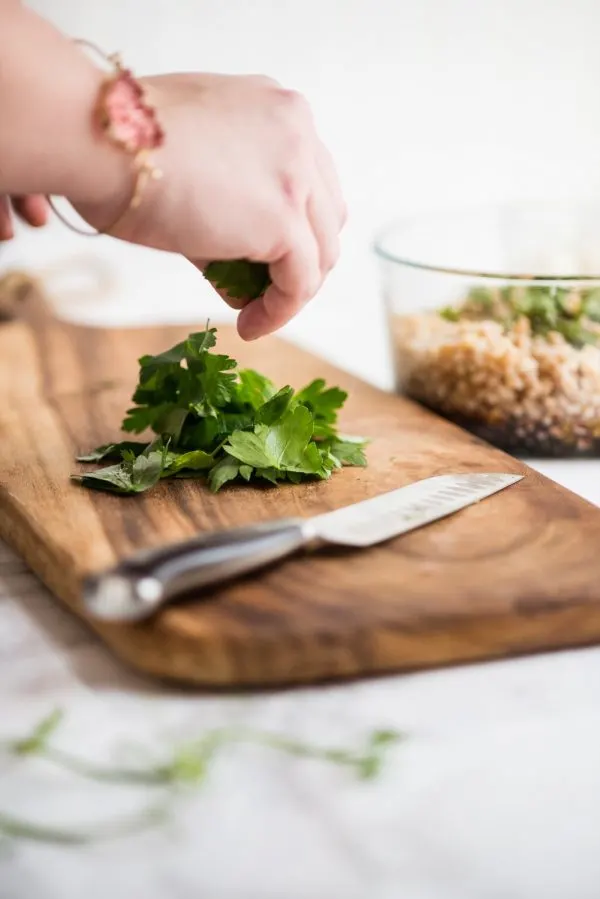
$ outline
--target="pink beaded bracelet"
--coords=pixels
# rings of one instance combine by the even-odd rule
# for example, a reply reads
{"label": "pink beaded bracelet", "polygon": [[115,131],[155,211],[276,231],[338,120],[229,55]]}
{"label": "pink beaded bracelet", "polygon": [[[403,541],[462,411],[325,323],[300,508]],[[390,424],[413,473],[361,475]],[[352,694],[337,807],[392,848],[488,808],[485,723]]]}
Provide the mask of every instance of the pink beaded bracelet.
{"label": "pink beaded bracelet", "polygon": [[124,67],[118,54],[107,55],[89,41],[78,39],[75,42],[90,49],[101,57],[112,68],[101,86],[92,114],[94,128],[102,136],[119,149],[132,156],[135,179],[131,197],[126,209],[105,229],[94,231],[83,230],[72,224],[58,211],[49,196],[48,201],[56,214],[67,227],[80,234],[87,236],[96,236],[110,232],[131,209],[140,205],[148,181],[162,177],[162,173],[152,162],[151,153],[164,144],[165,134],[157,119],[156,110],[147,101],[143,87],[130,70]]}

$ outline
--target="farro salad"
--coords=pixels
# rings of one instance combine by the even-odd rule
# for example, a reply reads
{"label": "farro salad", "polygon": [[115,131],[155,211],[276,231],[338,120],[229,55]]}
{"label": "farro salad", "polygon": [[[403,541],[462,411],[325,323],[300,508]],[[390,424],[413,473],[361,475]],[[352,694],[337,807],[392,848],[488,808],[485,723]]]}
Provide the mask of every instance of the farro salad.
{"label": "farro salad", "polygon": [[555,286],[533,285],[520,287],[474,288],[460,304],[431,313],[397,316],[392,324],[400,391],[505,450],[522,455],[596,455],[600,449],[600,290],[563,289]]}

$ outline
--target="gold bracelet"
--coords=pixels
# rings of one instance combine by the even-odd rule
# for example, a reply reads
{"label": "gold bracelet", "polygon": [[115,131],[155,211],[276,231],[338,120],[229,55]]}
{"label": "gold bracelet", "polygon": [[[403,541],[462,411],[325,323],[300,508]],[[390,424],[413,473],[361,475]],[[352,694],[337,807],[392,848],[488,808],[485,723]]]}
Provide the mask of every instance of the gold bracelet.
{"label": "gold bracelet", "polygon": [[149,181],[161,178],[163,173],[152,162],[152,151],[164,145],[165,135],[158,121],[155,108],[147,101],[143,87],[130,70],[124,67],[118,54],[107,55],[88,40],[76,39],[75,43],[85,46],[101,57],[111,68],[99,91],[92,113],[94,130],[116,147],[132,157],[135,178],[131,197],[126,207],[110,225],[102,230],[90,231],[79,228],[68,221],[56,207],[51,197],[47,197],[49,204],[59,219],[71,230],[83,236],[96,236],[107,234],[115,228],[129,211],[139,207]]}

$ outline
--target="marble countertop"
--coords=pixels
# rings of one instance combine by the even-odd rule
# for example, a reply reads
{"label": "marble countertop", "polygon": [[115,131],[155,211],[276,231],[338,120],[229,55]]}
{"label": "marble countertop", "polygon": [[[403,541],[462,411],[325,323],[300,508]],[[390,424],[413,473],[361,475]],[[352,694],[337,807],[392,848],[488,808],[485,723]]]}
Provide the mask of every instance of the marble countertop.
{"label": "marble countertop", "polygon": [[[24,732],[56,705],[67,715],[55,744],[107,764],[128,746],[158,757],[215,726],[242,725],[328,746],[357,747],[374,728],[397,728],[406,738],[390,750],[378,779],[359,781],[351,771],[318,760],[294,758],[263,746],[237,745],[222,751],[199,790],[181,792],[172,818],[161,827],[118,840],[77,847],[0,841],[0,899],[105,899],[165,899],[470,899],[597,899],[600,889],[600,647],[337,685],[240,695],[214,695],[157,687],[122,668],[79,623],[62,610],[8,549],[0,546],[0,738]],[[84,251],[52,231],[50,237],[33,236],[2,254],[2,266],[26,265],[46,275],[57,298],[83,296],[68,312],[91,321],[135,321],[164,319],[164,290],[182,302],[169,302],[169,321],[223,313],[197,276],[180,261],[142,252],[127,253],[109,242],[93,246],[107,274],[100,297],[82,282],[69,284],[54,266]],[[13,759],[0,752],[0,811],[42,822],[83,827],[129,815],[162,798],[160,789],[118,787],[65,776],[56,766],[33,759]],[[364,309],[348,300],[342,276],[287,332],[289,337],[384,387],[390,380],[382,312],[375,293],[369,298],[373,337],[365,350],[363,332]],[[599,505],[600,482],[597,462],[539,462],[533,466]]]}

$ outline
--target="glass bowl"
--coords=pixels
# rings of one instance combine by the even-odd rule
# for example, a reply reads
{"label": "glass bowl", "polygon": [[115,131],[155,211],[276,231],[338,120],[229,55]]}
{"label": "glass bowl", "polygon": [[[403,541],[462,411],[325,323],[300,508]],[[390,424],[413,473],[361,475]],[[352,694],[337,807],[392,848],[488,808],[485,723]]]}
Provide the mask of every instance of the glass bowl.
{"label": "glass bowl", "polygon": [[600,450],[600,203],[527,203],[424,215],[386,227],[376,238],[373,248],[379,259],[398,392],[410,397],[493,444],[515,455],[564,457],[598,455]]}

